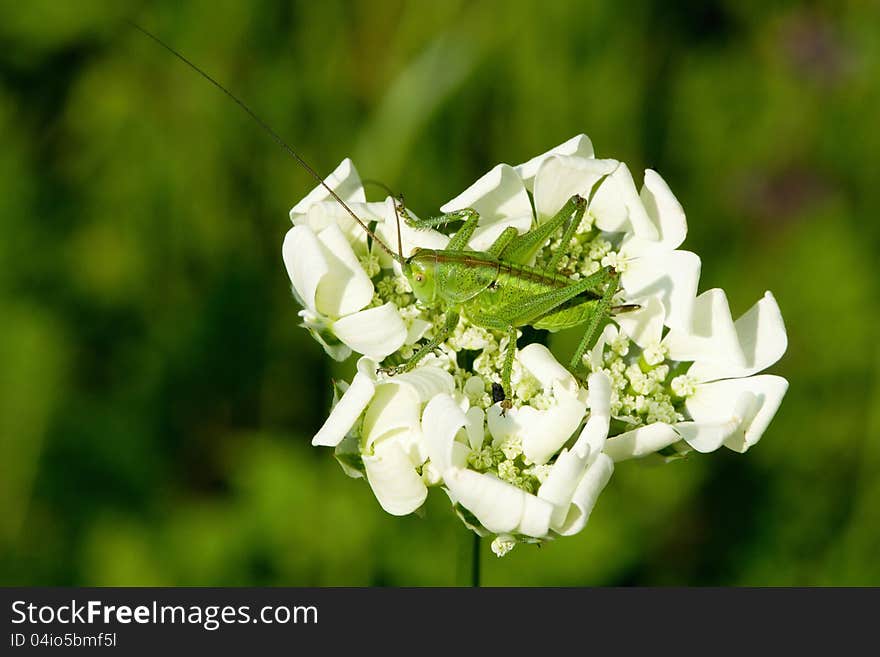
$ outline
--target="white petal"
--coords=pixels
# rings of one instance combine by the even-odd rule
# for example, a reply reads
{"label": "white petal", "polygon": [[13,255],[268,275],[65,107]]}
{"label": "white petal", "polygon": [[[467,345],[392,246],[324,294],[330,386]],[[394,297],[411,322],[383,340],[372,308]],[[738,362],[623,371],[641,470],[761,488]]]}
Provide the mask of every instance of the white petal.
{"label": "white petal", "polygon": [[[336,201],[332,200],[313,204],[306,213],[293,215],[295,225],[307,225],[316,233],[333,224],[338,225],[346,238],[358,254],[366,254],[367,234],[363,227]],[[380,220],[383,207],[383,203],[350,203],[349,208],[366,224]]]}
{"label": "white petal", "polygon": [[624,232],[630,229],[635,236],[649,240],[657,240],[659,236],[658,228],[646,212],[628,167],[622,162],[599,186],[590,201],[589,211],[595,219],[595,225],[603,231],[612,232]]}
{"label": "white petal", "polygon": [[601,160],[570,156],[554,156],[545,160],[541,165],[535,178],[534,187],[534,195],[535,209],[539,223],[555,215],[573,195],[578,194],[588,199],[591,191],[597,182],[615,170],[618,165],[616,160],[605,159]]}
{"label": "white petal", "polygon": [[[535,464],[544,464],[564,445],[578,427],[583,418],[586,406],[582,397],[570,395],[557,389],[557,402],[547,410],[540,411],[527,406],[519,408],[516,413],[516,417],[522,442],[523,454]],[[492,413],[495,406],[489,408],[490,418]],[[512,408],[509,414],[515,413]]]}
{"label": "white petal", "polygon": [[774,364],[787,350],[787,335],[783,319],[777,303],[772,294],[768,291],[753,307],[739,318],[734,324],[737,341],[744,360],[740,364],[730,359],[709,359],[695,363],[688,373],[699,380],[704,381],[726,378],[737,378],[750,376]]}
{"label": "white petal", "polygon": [[420,426],[420,403],[417,395],[410,386],[402,385],[395,385],[386,381],[377,385],[373,398],[366,411],[362,426],[362,434],[366,453],[370,452],[373,444],[383,438],[403,432],[421,431]]}
{"label": "white petal", "polygon": [[641,193],[641,199],[647,213],[659,230],[659,240],[665,250],[675,249],[683,243],[687,233],[687,227],[685,215],[682,207],[661,176],[649,168],[645,171],[644,184]]}
{"label": "white petal", "polygon": [[552,515],[554,508],[552,504],[533,495],[524,493],[523,513],[516,531],[520,534],[531,537],[540,538],[547,536],[549,532]]}
{"label": "white petal", "polygon": [[487,425],[489,432],[493,439],[493,444],[497,446],[502,443],[521,435],[521,426],[517,417],[518,413],[518,409],[511,409],[502,415],[502,410],[497,403],[487,409],[486,414]]}
{"label": "white petal", "polygon": [[577,156],[584,158],[594,158],[593,146],[590,139],[583,133],[570,139],[556,147],[515,167],[516,171],[523,180],[529,191],[533,191],[534,179],[541,165],[545,160],[554,155]]}
{"label": "white petal", "polygon": [[337,320],[333,325],[333,333],[355,352],[362,354],[379,361],[399,349],[404,343],[407,337],[407,328],[394,304],[389,302],[384,305],[357,312]]}
{"label": "white petal", "polygon": [[694,395],[689,398],[684,406],[695,422],[726,422],[742,413],[740,400],[743,393],[754,394],[754,401],[744,416],[738,418],[740,423],[736,431],[723,442],[726,446],[736,451],[743,452],[758,441],[776,412],[788,387],[788,383],[784,378],[771,375],[758,375],[745,378],[711,382],[699,385]]}
{"label": "white petal", "polygon": [[[442,472],[453,466],[453,447],[456,435],[460,429],[467,425],[467,418],[465,414],[448,394],[441,394],[436,396],[427,403],[422,416],[422,429],[431,463]],[[458,468],[464,463],[457,463]]]}
{"label": "white petal", "polygon": [[425,334],[432,326],[431,322],[418,318],[414,318],[410,323],[405,340],[405,344],[409,345],[414,344],[423,338]]}
{"label": "white petal", "polygon": [[523,510],[525,492],[494,477],[469,470],[452,468],[444,474],[444,480],[453,498],[472,513],[487,530],[496,533],[512,533],[519,524]]}
{"label": "white petal", "polygon": [[578,392],[578,385],[572,374],[558,362],[546,346],[536,343],[532,343],[517,352],[517,356],[522,366],[532,374],[541,384],[542,388],[548,391],[552,389],[553,384],[557,382],[562,383],[564,388],[574,394]]}
{"label": "white petal", "polygon": [[622,332],[628,336],[638,345],[643,348],[649,344],[661,342],[665,312],[663,306],[658,298],[650,297],[642,303],[639,310],[623,313],[614,317],[614,321],[618,324]]}
{"label": "white petal", "polygon": [[600,494],[609,481],[614,469],[614,464],[611,458],[604,454],[600,454],[596,460],[589,468],[575,491],[568,514],[561,526],[554,527],[555,531],[564,536],[573,535],[581,531],[586,524],[597,501]]}
{"label": "white petal", "polygon": [[610,378],[602,371],[592,373],[588,378],[588,405],[593,416],[610,417],[610,412],[611,384]]}
{"label": "white petal", "polygon": [[600,371],[592,373],[588,380],[590,416],[572,450],[574,452],[581,455],[596,455],[602,451],[608,434],[610,422],[610,411],[611,381],[605,373]]}
{"label": "white petal", "polygon": [[731,315],[726,295],[722,289],[714,288],[699,295],[695,300],[692,317],[692,325],[689,330],[671,329],[662,343],[669,349],[669,357],[674,360],[687,361],[703,361],[736,367],[741,367],[746,363]]}
{"label": "white petal", "polygon": [[485,413],[480,407],[470,407],[466,413],[467,422],[466,426],[469,444],[471,449],[478,450],[481,448],[485,439]]}
{"label": "white petal", "polygon": [[452,497],[474,515],[486,529],[493,533],[519,533],[541,538],[547,534],[553,507],[550,503],[527,493],[491,475],[478,473],[467,469],[452,468],[444,474],[444,480]]}
{"label": "white petal", "polygon": [[319,283],[315,296],[315,303],[318,311],[331,317],[340,317],[357,311],[365,307],[372,299],[374,291],[373,284],[362,268],[349,243],[338,226],[334,224],[316,234],[322,248],[322,253],[328,265],[328,270]]}
{"label": "white petal", "polygon": [[670,425],[662,423],[653,423],[610,438],[605,443],[604,452],[616,462],[632,458],[637,458],[652,454],[680,440],[680,436]]}
{"label": "white petal", "polygon": [[618,334],[618,329],[614,324],[609,324],[605,326],[596,343],[589,353],[589,362],[592,370],[597,370],[602,368],[603,364],[603,354],[605,345],[614,339]]}
{"label": "white petal", "polygon": [[[366,202],[366,197],[358,173],[350,159],[346,157],[324,181],[344,202]],[[295,220],[295,215],[306,213],[312,205],[333,198],[323,185],[318,185],[304,198],[290,210],[291,220]]]}
{"label": "white petal", "polygon": [[[688,445],[698,452],[707,453],[717,450],[725,441],[732,436],[742,422],[741,416],[733,415],[728,420],[714,423],[682,422],[676,423],[674,427]],[[754,402],[754,397],[747,392],[740,397],[739,404],[745,407]]]}
{"label": "white petal", "polygon": [[480,215],[480,226],[504,219],[530,217],[532,213],[531,204],[526,190],[519,176],[511,166],[504,164],[499,164],[479,179],[458,196],[441,206],[441,211],[445,213],[468,208],[476,210]]}
{"label": "white petal", "polygon": [[404,374],[400,374],[388,380],[388,383],[408,386],[415,394],[420,403],[424,404],[438,394],[452,394],[455,388],[454,379],[447,371],[435,366],[425,365]]}
{"label": "white petal", "polygon": [[643,256],[630,260],[626,269],[621,275],[621,283],[626,293],[627,301],[640,303],[653,296],[659,299],[664,308],[666,326],[686,331],[691,327],[693,310],[701,266],[700,258],[695,254],[687,251],[674,251],[655,255]]}
{"label": "white petal", "polygon": [[320,282],[329,270],[329,265],[323,254],[323,249],[315,234],[307,226],[295,226],[288,231],[283,242],[282,253],[284,262],[290,279],[296,294],[306,308],[312,311],[316,311],[315,297]]}
{"label": "white petal", "polygon": [[553,504],[554,510],[551,520],[551,526],[555,529],[563,525],[568,514],[572,498],[586,471],[590,454],[588,446],[585,453],[580,454],[567,450],[562,451],[550,469],[549,473],[537,492],[537,496]]}
{"label": "white petal", "polygon": [[362,455],[367,479],[377,499],[384,510],[390,514],[400,516],[410,514],[422,505],[427,495],[427,488],[416,470],[414,465],[399,443],[394,440],[387,440],[376,446],[374,455]]}
{"label": "white petal", "polygon": [[510,439],[518,438],[522,441],[523,452],[528,459],[537,464],[545,464],[564,444],[578,427],[584,415],[586,407],[585,394],[571,395],[556,382],[553,386],[556,403],[546,410],[540,410],[527,406],[510,409],[504,415],[497,404],[489,408],[486,414],[488,429],[494,439],[493,444],[498,445]]}
{"label": "white petal", "polygon": [[312,440],[312,446],[337,446],[354,425],[357,420],[366,408],[373,396],[375,390],[376,370],[376,363],[369,358],[363,357],[358,361],[356,374],[351,384],[331,411],[327,419]]}

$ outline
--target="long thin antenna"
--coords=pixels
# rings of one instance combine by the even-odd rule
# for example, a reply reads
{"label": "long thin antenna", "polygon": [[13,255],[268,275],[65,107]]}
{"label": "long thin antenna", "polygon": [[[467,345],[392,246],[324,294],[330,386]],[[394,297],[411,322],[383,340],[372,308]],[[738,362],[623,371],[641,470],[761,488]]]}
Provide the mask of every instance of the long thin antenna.
{"label": "long thin antenna", "polygon": [[232,100],[256,122],[276,143],[299,163],[346,211],[384,251],[401,264],[405,264],[405,260],[402,255],[394,252],[369,228],[311,166],[266,123],[240,99],[202,69],[178,51],[135,22],[127,20],[130,25],[159,45],[188,66]]}
{"label": "long thin antenna", "polygon": [[398,204],[398,199],[396,199],[394,193],[389,186],[380,181],[371,179],[362,180],[362,185],[374,185],[384,190],[388,196],[392,197],[394,207],[397,229],[398,252],[401,259],[404,259],[402,246],[401,223],[399,208],[403,208],[403,195],[401,194],[399,198],[399,207]]}
{"label": "long thin antenna", "polygon": [[[395,212],[396,222],[397,235],[398,247],[398,252],[401,258],[403,258],[402,238],[401,233],[401,219],[398,207],[397,200],[393,200]],[[403,197],[401,194],[400,199],[400,207],[403,208]]]}

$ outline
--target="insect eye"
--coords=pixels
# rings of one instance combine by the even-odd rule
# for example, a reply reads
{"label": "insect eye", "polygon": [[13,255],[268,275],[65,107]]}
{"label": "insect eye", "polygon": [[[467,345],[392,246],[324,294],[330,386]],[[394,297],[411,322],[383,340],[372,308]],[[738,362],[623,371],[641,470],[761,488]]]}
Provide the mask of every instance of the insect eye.
{"label": "insect eye", "polygon": [[424,278],[425,277],[421,274],[416,274],[415,277],[416,282],[420,282],[419,283],[423,282]]}

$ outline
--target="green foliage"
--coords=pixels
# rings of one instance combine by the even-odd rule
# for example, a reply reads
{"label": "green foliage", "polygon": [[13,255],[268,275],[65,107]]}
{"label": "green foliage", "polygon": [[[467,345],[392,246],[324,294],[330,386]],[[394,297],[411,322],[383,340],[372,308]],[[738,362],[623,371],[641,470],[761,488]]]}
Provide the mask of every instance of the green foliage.
{"label": "green foliage", "polygon": [[[880,411],[877,264],[880,241],[876,109],[880,103],[880,11],[874,3],[631,3],[606,2],[469,2],[177,3],[29,3],[0,9],[0,134],[0,497],[0,582],[7,584],[145,584],[430,585],[454,583],[461,528],[441,493],[431,495],[424,517],[392,518],[383,513],[363,482],[344,477],[331,452],[308,446],[331,401],[330,379],[350,376],[350,366],[332,367],[299,323],[280,253],[289,209],[313,183],[223,97],[121,20],[129,11],[244,97],[321,172],[352,154],[362,174],[406,193],[407,205],[426,216],[497,162],[519,162],[583,131],[591,136],[600,155],[659,170],[688,211],[690,233],[685,246],[703,256],[702,288],[725,287],[736,314],[771,288],[786,318],[791,346],[775,371],[792,381],[788,396],[762,442],[744,456],[721,452],[666,464],[622,463],[583,534],[539,548],[520,546],[501,561],[485,553],[483,582],[490,585],[705,584],[802,585],[880,584]],[[560,333],[553,350],[570,354],[579,336]]]}

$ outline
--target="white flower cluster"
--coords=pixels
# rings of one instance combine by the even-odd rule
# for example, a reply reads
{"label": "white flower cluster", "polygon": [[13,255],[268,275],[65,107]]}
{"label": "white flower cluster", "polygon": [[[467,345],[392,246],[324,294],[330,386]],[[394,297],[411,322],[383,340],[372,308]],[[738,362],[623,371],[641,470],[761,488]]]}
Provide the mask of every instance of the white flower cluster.
{"label": "white flower cluster", "polygon": [[[468,246],[483,251],[510,225],[522,234],[552,218],[575,193],[589,200],[586,214],[568,244],[562,244],[562,229],[539,251],[533,264],[541,268],[561,251],[557,269],[576,280],[609,265],[620,273],[619,303],[638,305],[638,310],[615,315],[592,350],[584,355],[585,384],[559,363],[545,346],[535,343],[519,348],[513,366],[511,408],[505,411],[493,396],[493,384],[499,384],[508,337],[461,320],[451,336],[411,371],[391,377],[381,373],[379,367],[403,363],[444,324],[444,307],[428,308],[418,303],[398,263],[379,248],[321,185],[290,210],[293,224],[284,241],[283,256],[305,327],[337,361],[361,354],[352,384],[337,383],[334,407],[311,444],[332,447],[347,475],[366,478],[382,508],[393,515],[411,514],[423,504],[430,487],[443,487],[464,524],[480,535],[494,535],[492,550],[501,557],[519,542],[537,542],[582,530],[617,461],[656,454],[672,459],[692,450],[708,452],[724,446],[742,453],[759,440],[782,400],[788,381],[778,376],[756,374],[782,357],[788,342],[779,308],[770,292],[734,322],[723,290],[711,289],[697,296],[700,261],[694,253],[677,249],[686,236],[685,213],[661,177],[649,169],[639,191],[625,163],[595,158],[590,140],[582,134],[519,166],[498,165],[441,209],[444,213],[472,207],[481,217]],[[345,160],[325,181],[389,245],[397,246],[398,228],[393,199],[369,203],[351,160]],[[399,225],[404,257],[417,248],[444,249],[450,236],[438,230],[413,228],[404,222]]]}

